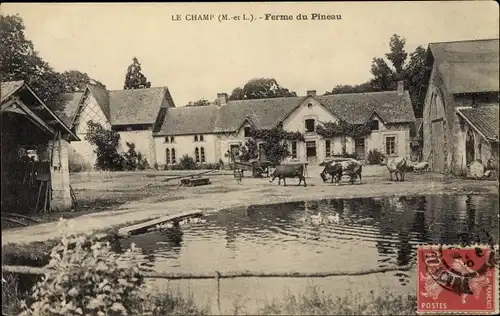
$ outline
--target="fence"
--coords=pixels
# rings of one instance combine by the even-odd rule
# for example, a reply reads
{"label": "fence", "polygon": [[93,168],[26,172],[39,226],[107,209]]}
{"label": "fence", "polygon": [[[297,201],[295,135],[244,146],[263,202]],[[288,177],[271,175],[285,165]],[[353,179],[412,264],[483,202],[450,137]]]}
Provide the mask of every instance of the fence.
{"label": "fence", "polygon": [[[411,264],[406,266],[396,267],[381,268],[353,271],[312,272],[253,272],[247,271],[221,272],[193,274],[191,273],[159,273],[143,272],[143,277],[151,279],[166,279],[170,280],[191,279],[215,279],[217,290],[216,292],[217,306],[220,313],[220,279],[249,278],[321,278],[337,276],[357,276],[395,271],[410,271],[415,265]],[[2,272],[20,274],[43,275],[53,270],[45,267],[41,268],[25,266],[2,266]]]}

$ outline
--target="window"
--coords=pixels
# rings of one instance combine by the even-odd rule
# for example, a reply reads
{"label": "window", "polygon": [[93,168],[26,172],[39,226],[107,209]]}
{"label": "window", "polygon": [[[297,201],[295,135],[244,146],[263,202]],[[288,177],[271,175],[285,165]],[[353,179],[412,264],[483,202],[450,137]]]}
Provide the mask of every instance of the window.
{"label": "window", "polygon": [[244,137],[250,137],[250,127],[245,127],[244,130]]}
{"label": "window", "polygon": [[306,132],[314,132],[315,130],[315,120],[313,119],[306,119],[305,122]]}
{"label": "window", "polygon": [[171,158],[172,164],[176,164],[176,153],[175,149],[172,149],[171,152]]}
{"label": "window", "polygon": [[169,143],[170,138],[171,137],[167,136],[165,138],[165,143]]}
{"label": "window", "polygon": [[198,140],[198,135],[194,135],[194,141],[197,142]]}
{"label": "window", "polygon": [[259,156],[258,158],[265,161],[266,157],[264,146],[263,142],[262,144],[261,142],[258,146],[258,152]]}
{"label": "window", "polygon": [[167,148],[166,151],[166,163],[168,166],[171,162],[170,157],[170,149]]}
{"label": "window", "polygon": [[205,155],[204,148],[202,147],[200,148],[201,156],[201,162],[204,163],[205,163]]}
{"label": "window", "polygon": [[332,157],[331,156],[331,140],[325,140],[325,146],[326,158]]}
{"label": "window", "polygon": [[170,138],[170,142],[173,143],[174,142],[174,138],[172,135]]}
{"label": "window", "polygon": [[199,135],[199,141],[204,141],[204,139],[203,135]]}
{"label": "window", "polygon": [[377,120],[373,120],[372,123],[371,129],[372,131],[376,131],[379,130],[379,121]]}
{"label": "window", "polygon": [[296,159],[297,157],[297,141],[292,141],[291,144],[291,153],[292,159]]}
{"label": "window", "polygon": [[199,163],[200,161],[199,149],[197,146],[195,149],[195,155],[196,163]]}
{"label": "window", "polygon": [[389,155],[395,155],[396,151],[395,149],[396,147],[396,137],[386,137],[386,154]]}

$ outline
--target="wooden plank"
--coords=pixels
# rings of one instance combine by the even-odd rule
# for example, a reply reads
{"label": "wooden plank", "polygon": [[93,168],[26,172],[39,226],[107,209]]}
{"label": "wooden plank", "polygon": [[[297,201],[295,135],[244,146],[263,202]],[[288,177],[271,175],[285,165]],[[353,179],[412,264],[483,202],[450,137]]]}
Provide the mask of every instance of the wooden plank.
{"label": "wooden plank", "polygon": [[126,227],[119,230],[118,235],[120,237],[124,237],[132,235],[140,234],[146,232],[150,228],[156,227],[156,225],[175,220],[179,221],[185,218],[196,216],[202,216],[203,212],[200,210],[194,210],[162,217],[146,222]]}

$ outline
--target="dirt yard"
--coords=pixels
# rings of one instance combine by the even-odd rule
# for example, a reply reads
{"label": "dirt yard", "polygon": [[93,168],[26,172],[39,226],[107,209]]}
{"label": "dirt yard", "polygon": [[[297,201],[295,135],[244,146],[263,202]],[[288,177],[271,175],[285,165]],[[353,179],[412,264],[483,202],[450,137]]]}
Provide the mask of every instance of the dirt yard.
{"label": "dirt yard", "polygon": [[74,218],[76,233],[90,233],[94,231],[148,220],[159,217],[189,210],[198,209],[209,212],[236,206],[329,198],[371,197],[393,195],[475,193],[498,193],[498,181],[478,181],[449,178],[440,174],[428,173],[420,175],[408,173],[404,182],[389,181],[387,169],[382,166],[366,166],[363,171],[363,184],[350,185],[345,179],[343,185],[337,186],[330,183],[323,183],[320,178],[321,167],[309,167],[306,187],[297,187],[298,179],[288,179],[286,187],[277,185],[277,180],[270,184],[268,179],[253,179],[247,173],[241,184],[237,183],[229,171],[217,171],[208,174],[213,185],[194,187],[179,187],[179,179],[164,181],[175,175],[195,173],[193,171],[129,172],[121,172],[105,174],[99,173],[83,173],[71,175],[71,184],[80,203],[74,212],[58,213],[43,217],[44,223],[27,227],[6,229],[2,231],[2,246],[9,243],[27,243],[47,240],[59,237],[61,233],[57,228],[55,220],[62,216],[66,218]]}

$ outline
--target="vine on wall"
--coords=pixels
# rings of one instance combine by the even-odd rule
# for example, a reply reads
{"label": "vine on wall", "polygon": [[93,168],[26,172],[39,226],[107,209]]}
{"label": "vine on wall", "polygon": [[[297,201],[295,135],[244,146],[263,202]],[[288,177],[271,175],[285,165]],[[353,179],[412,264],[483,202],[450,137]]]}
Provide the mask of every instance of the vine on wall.
{"label": "vine on wall", "polygon": [[337,122],[328,121],[316,126],[316,130],[318,134],[326,138],[345,136],[348,136],[354,138],[366,136],[370,134],[374,123],[371,121],[360,124],[352,124],[342,120],[337,123]]}

